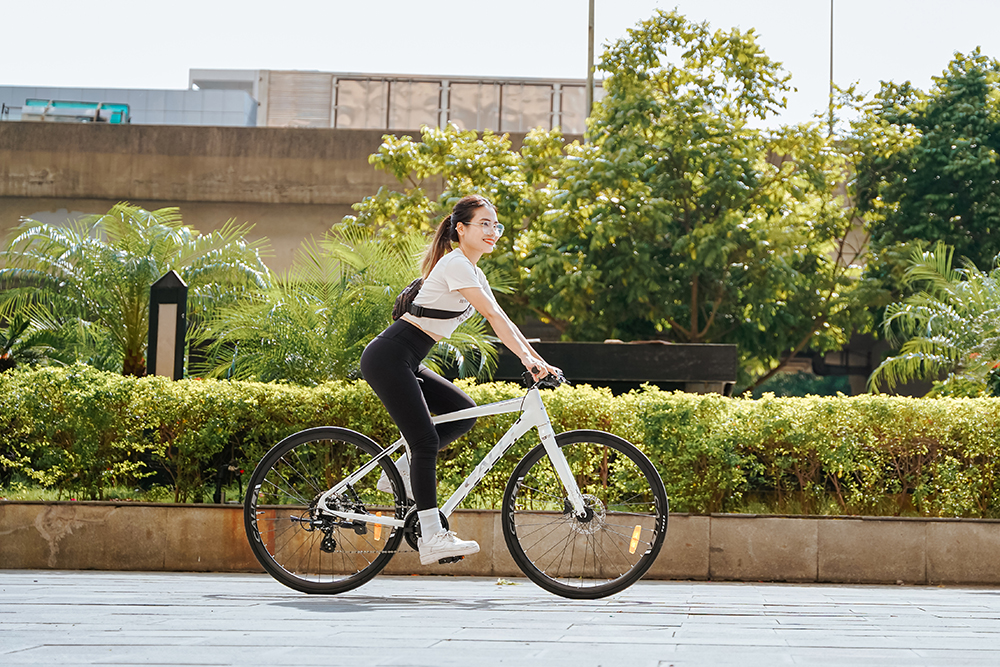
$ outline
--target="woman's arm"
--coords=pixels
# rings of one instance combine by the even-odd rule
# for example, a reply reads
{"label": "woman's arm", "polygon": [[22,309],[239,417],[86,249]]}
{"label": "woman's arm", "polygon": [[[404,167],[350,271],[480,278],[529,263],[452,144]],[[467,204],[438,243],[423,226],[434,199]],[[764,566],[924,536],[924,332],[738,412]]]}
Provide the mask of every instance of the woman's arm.
{"label": "woman's arm", "polygon": [[[504,345],[519,358],[527,370],[537,379],[549,374],[562,375],[561,370],[546,363],[531,346],[521,332],[491,296],[481,287],[469,287],[458,290],[462,295],[490,324],[496,334]],[[540,371],[536,373],[532,370],[536,368]]]}

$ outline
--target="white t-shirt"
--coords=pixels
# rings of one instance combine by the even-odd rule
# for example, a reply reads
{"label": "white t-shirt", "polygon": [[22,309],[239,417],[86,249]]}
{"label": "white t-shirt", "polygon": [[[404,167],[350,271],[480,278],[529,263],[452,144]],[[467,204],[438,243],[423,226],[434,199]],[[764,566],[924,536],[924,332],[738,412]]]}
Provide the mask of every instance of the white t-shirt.
{"label": "white t-shirt", "polygon": [[450,336],[463,320],[471,316],[474,310],[458,290],[471,287],[482,287],[491,300],[494,297],[485,274],[466,257],[458,247],[439,260],[425,280],[413,303],[418,306],[449,311],[464,311],[462,315],[454,318],[444,319],[417,317],[407,312],[402,317],[418,326],[425,331],[445,338]]}

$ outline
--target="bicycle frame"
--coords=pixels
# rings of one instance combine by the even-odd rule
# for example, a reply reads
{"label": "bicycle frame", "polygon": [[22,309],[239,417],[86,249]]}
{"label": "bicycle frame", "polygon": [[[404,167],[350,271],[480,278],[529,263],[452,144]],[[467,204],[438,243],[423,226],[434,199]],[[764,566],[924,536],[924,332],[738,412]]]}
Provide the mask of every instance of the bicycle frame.
{"label": "bicycle frame", "polygon": [[[563,485],[575,513],[579,516],[585,515],[584,499],[566,460],[555,440],[555,435],[537,387],[532,387],[523,398],[510,399],[432,417],[432,423],[443,423],[476,417],[521,412],[520,416],[455,491],[440,510],[448,518],[503,455],[514,445],[517,440],[532,429],[536,429],[547,454]],[[400,527],[404,526],[404,520],[400,519],[328,509],[326,502],[329,498],[337,495],[373,470],[384,457],[391,455],[405,445],[405,439],[401,438],[359,469],[322,494],[318,504],[324,513],[346,520]]]}

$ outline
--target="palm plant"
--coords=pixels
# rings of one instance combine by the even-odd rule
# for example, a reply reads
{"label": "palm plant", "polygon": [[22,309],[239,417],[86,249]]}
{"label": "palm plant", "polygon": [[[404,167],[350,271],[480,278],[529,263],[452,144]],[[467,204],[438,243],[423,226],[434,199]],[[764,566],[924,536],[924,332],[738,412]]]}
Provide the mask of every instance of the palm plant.
{"label": "palm plant", "polygon": [[[270,273],[260,257],[267,241],[248,242],[245,237],[253,226],[228,221],[218,230],[204,235],[183,224],[177,207],[151,211],[123,202],[115,205],[106,215],[89,216],[60,227],[26,219],[15,229],[13,238],[0,255],[0,281],[17,286],[7,292],[7,304],[21,298],[21,307],[11,310],[31,322],[28,331],[63,337],[63,345],[73,347],[65,335],[68,329],[86,333],[75,341],[91,341],[90,350],[77,353],[105,368],[113,364],[126,375],[145,375],[150,285],[169,270],[176,270],[189,286],[188,311],[194,321],[221,301],[233,301],[246,291],[265,289],[270,284]],[[101,354],[100,345],[92,341],[108,340],[111,354]],[[25,310],[27,303],[35,309],[33,316]]]}
{"label": "palm plant", "polygon": [[41,304],[32,301],[27,295],[22,293],[9,297],[0,302],[0,323],[4,323],[0,331],[0,372],[22,365],[58,364],[65,365],[76,361],[80,341],[86,339],[86,330],[64,326],[62,320]]}
{"label": "palm plant", "polygon": [[933,251],[915,251],[905,278],[908,283],[922,285],[924,289],[903,301],[887,307],[884,327],[890,342],[900,346],[898,354],[883,361],[869,379],[869,386],[874,389],[886,386],[891,388],[908,380],[945,377],[943,385],[971,385],[977,392],[986,389],[988,376],[1000,357],[1000,266],[986,273],[967,262],[963,269],[953,269],[953,249],[939,242]]}
{"label": "palm plant", "polygon": [[[337,225],[316,242],[304,242],[289,273],[277,278],[271,288],[250,302],[221,309],[205,328],[205,339],[214,339],[209,362],[202,370],[209,375],[264,381],[285,381],[307,385],[354,377],[362,351],[369,341],[388,325],[395,296],[419,273],[418,260],[425,242],[416,232],[387,239],[362,226]],[[469,318],[450,339],[437,344],[426,363],[439,372],[454,364],[460,376],[484,376],[495,367],[496,350],[481,318]]]}

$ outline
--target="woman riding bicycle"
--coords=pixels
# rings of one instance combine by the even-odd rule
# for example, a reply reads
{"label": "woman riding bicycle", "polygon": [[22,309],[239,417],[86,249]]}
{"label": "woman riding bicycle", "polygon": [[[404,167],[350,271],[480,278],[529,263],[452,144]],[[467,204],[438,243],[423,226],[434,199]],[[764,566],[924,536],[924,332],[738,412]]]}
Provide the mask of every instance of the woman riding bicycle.
{"label": "woman riding bicycle", "polygon": [[[422,365],[422,361],[436,342],[451,335],[460,323],[477,311],[488,321],[503,344],[515,354],[536,379],[551,373],[560,374],[559,369],[549,365],[539,356],[495,300],[485,275],[476,265],[483,254],[492,252],[504,226],[498,222],[495,207],[484,197],[472,195],[461,199],[439,226],[433,241],[422,261],[423,284],[410,309],[371,342],[361,357],[361,372],[384,405],[405,439],[408,449],[409,479],[421,529],[418,547],[421,564],[431,564],[441,559],[470,555],[480,551],[477,542],[458,539],[454,532],[443,530],[437,504],[436,462],[439,451],[469,431],[476,421],[472,419],[433,425],[430,413],[443,414],[476,406],[471,398],[453,384]],[[424,309],[432,311],[438,317],[426,317]],[[441,318],[441,310],[454,316]]]}

